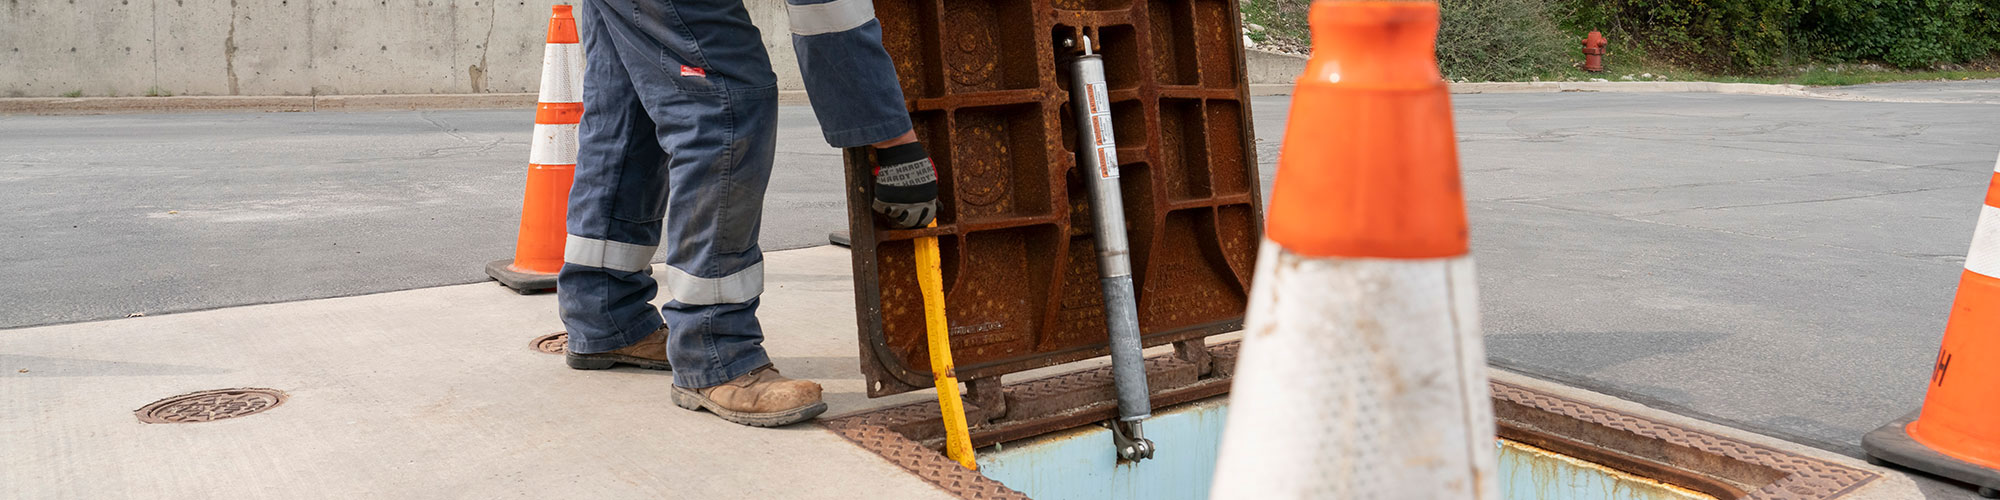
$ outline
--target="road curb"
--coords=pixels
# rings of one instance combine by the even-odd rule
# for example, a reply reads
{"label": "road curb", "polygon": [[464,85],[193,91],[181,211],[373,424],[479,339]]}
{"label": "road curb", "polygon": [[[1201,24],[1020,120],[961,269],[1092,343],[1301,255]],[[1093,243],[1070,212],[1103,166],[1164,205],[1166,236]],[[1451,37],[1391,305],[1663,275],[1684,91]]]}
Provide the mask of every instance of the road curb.
{"label": "road curb", "polygon": [[311,111],[315,109],[315,98],[311,96],[185,96],[181,97],[100,97],[78,98],[0,98],[0,114],[70,115],[89,114],[178,112],[195,111],[253,111],[286,112]]}
{"label": "road curb", "polygon": [[1671,93],[1712,93],[1766,95],[1801,97],[1822,97],[1801,85],[1701,82],[1479,82],[1475,83],[1450,83],[1451,92],[1456,94],[1508,93],[1561,92]]}
{"label": "road curb", "polygon": [[292,112],[463,109],[533,109],[538,95],[531,93],[507,93],[503,94],[416,94],[380,95],[278,96],[201,96],[133,97],[33,98],[0,98],[0,114],[65,115],[237,111]]}
{"label": "road curb", "polygon": [[[363,111],[493,109],[534,109],[539,95],[532,93],[496,93],[492,94],[409,94],[298,96],[196,96],[140,97],[18,98],[0,98],[0,115],[81,115],[104,114],[249,111],[276,112]],[[779,91],[779,101],[784,104],[804,104],[806,100],[804,91]]]}
{"label": "road curb", "polygon": [[[1450,92],[1454,94],[1586,92],[1625,93],[1710,93],[1768,95],[1796,97],[1838,99],[1842,96],[1816,93],[1800,85],[1700,82],[1479,82],[1475,83],[1450,83]],[[1253,96],[1291,95],[1292,84],[1252,84],[1250,91]]]}
{"label": "road curb", "polygon": [[538,93],[509,93],[505,94],[419,94],[397,95],[336,95],[315,97],[315,111],[360,111],[478,109],[534,109],[538,100]]}
{"label": "road curb", "polygon": [[1808,87],[1804,85],[1703,82],[1482,82],[1478,83],[1451,83],[1451,92],[1455,94],[1565,92],[1656,93],[1706,93],[1777,96],[1836,101],[1889,103],[1939,104],[2000,104],[1994,99],[1945,99],[1871,95],[1849,91],[1863,86]]}
{"label": "road curb", "polygon": [[[276,96],[83,97],[77,98],[0,98],[0,115],[76,115],[144,113],[255,111],[276,112],[435,110],[474,109],[533,109],[537,100],[537,93],[506,93],[502,94],[401,94],[379,95]],[[1961,103],[1956,101],[1869,97],[1834,91],[1819,91],[1802,85],[1702,82],[1478,82],[1449,84],[1452,94],[1593,92],[1616,93],[1708,93],[1776,96],[1864,102]],[[1292,84],[1249,84],[1251,96],[1283,96],[1292,94]],[[790,105],[808,103],[804,90],[779,91],[779,103]]]}

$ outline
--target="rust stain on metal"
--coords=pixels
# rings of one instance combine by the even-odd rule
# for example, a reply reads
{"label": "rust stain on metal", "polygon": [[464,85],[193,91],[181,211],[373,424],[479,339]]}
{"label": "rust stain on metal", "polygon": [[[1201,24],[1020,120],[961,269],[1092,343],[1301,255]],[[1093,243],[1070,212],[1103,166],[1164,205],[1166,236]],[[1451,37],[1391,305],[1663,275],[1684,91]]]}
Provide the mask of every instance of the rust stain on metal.
{"label": "rust stain on metal", "polygon": [[945,46],[948,52],[946,56],[950,63],[952,81],[967,90],[991,90],[998,82],[994,77],[1001,51],[995,44],[992,31],[996,29],[992,4],[983,2],[954,8],[947,11],[948,40]]}
{"label": "rust stain on metal", "polygon": [[917,21],[934,14],[936,5],[916,2],[879,2],[876,8],[883,35],[882,40],[885,47],[892,54],[907,55],[915,53],[916,57],[899,57],[894,60],[901,85],[909,97],[932,96],[930,91],[937,86],[925,79],[936,65],[937,56],[925,48],[938,46],[936,26],[921,24]]}
{"label": "rust stain on metal", "polygon": [[1148,4],[1148,18],[1151,24],[1150,34],[1155,80],[1160,85],[1193,85],[1198,83],[1198,74],[1190,56],[1196,52],[1194,45],[1194,30],[1192,12],[1188,3],[1157,0],[1150,0]]}
{"label": "rust stain on metal", "polygon": [[142,423],[197,423],[241,417],[266,411],[285,402],[288,396],[281,391],[261,388],[236,388],[204,391],[166,398],[146,405],[135,411],[135,415]]}
{"label": "rust stain on metal", "polygon": [[1014,206],[1011,199],[1014,169],[1010,165],[1001,129],[1008,125],[997,112],[969,112],[958,115],[956,133],[952,144],[957,162],[957,189],[961,217],[972,217],[1004,215],[1013,210]]}
{"label": "rust stain on metal", "polygon": [[911,239],[937,235],[942,253],[951,325],[955,363],[962,377],[978,379],[1085,359],[1108,353],[1088,207],[1069,126],[1067,65],[1058,60],[1060,40],[1090,34],[1105,55],[1144,344],[1150,347],[1240,329],[1261,230],[1257,164],[1251,131],[1235,2],[1227,0],[876,0],[876,9],[919,136],[932,145],[942,201],[936,229],[882,230],[869,213],[871,159],[865,151],[850,150],[846,162],[862,366],[871,398],[930,387],[922,317],[909,258]]}
{"label": "rust stain on metal", "polygon": [[1201,48],[1225,45],[1240,46],[1241,33],[1238,23],[1237,2],[1233,0],[1197,0],[1193,2],[1196,52],[1201,85],[1208,88],[1227,88],[1240,80],[1240,58],[1234,59],[1220,51],[1200,50]]}
{"label": "rust stain on metal", "polygon": [[537,337],[531,341],[531,347],[540,352],[550,354],[564,354],[566,349],[567,341],[567,332],[558,332]]}

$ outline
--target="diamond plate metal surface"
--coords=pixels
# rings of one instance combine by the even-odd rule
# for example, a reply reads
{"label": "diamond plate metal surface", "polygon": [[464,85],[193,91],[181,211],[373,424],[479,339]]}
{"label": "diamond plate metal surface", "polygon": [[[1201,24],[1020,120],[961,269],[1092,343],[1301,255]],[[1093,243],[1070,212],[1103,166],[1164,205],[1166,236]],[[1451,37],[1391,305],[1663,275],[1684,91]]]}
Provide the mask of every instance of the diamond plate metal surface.
{"label": "diamond plate metal surface", "polygon": [[936,450],[924,446],[882,426],[856,422],[839,424],[828,422],[827,426],[840,436],[879,455],[886,460],[907,470],[947,492],[964,499],[1029,499],[1025,495],[974,471],[965,469]]}
{"label": "diamond plate metal surface", "polygon": [[[1598,430],[1607,430],[1699,451],[1705,454],[1769,470],[1771,474],[1752,477],[1776,477],[1767,481],[1749,480],[1747,499],[1765,500],[1838,498],[1879,477],[1874,473],[1705,432],[1660,422],[1614,410],[1496,381],[1491,386],[1496,405],[1504,402],[1518,404],[1565,417],[1593,426]],[[1701,463],[1673,464],[1703,473]],[[1711,472],[1712,475],[1745,477],[1742,473]]]}

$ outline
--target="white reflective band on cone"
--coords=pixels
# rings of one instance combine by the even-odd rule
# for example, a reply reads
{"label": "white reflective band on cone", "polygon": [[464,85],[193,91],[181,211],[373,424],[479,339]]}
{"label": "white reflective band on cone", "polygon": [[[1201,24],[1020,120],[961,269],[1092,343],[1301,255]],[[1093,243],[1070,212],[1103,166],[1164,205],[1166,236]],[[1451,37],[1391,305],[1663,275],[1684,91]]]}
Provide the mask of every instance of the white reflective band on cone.
{"label": "white reflective band on cone", "polygon": [[1429,259],[1308,258],[1296,255],[1267,240],[1261,249],[1211,495],[1216,499],[1333,498],[1429,499],[1497,499],[1495,431],[1480,330],[1472,262],[1469,257]]}
{"label": "white reflective band on cone", "polygon": [[531,142],[529,163],[543,165],[574,165],[576,161],[579,144],[578,133],[578,124],[551,125],[547,124],[535,124],[534,129],[534,137]]}
{"label": "white reflective band on cone", "polygon": [[638,272],[647,268],[658,247],[576,236],[567,234],[563,259],[565,263],[629,272]]}
{"label": "white reflective band on cone", "polygon": [[731,304],[746,302],[761,295],[764,285],[764,267],[761,261],[728,276],[716,278],[700,278],[672,266],[667,266],[664,274],[665,282],[674,300],[692,305]]}
{"label": "white reflective band on cone", "polygon": [[581,86],[583,81],[584,60],[581,45],[576,43],[546,43],[539,92],[539,101],[552,103],[559,102],[582,102]]}
{"label": "white reflective band on cone", "polygon": [[1983,205],[1965,262],[1966,270],[1990,277],[2000,278],[2000,208]]}
{"label": "white reflective band on cone", "polygon": [[875,18],[872,0],[834,0],[829,2],[813,4],[797,5],[788,2],[786,6],[791,32],[796,35],[805,36],[842,32],[856,28]]}

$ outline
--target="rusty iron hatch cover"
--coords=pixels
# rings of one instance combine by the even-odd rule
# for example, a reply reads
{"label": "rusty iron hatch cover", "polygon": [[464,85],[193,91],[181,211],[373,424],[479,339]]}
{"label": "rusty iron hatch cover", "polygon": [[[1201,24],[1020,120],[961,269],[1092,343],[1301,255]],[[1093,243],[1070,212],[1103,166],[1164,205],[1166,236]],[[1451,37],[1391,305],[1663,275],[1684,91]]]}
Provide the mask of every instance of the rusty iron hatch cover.
{"label": "rusty iron hatch cover", "polygon": [[850,149],[845,157],[862,365],[871,398],[930,387],[922,304],[915,277],[911,240],[932,234],[939,238],[957,375],[969,381],[1105,355],[1107,341],[1086,186],[1076,166],[1067,63],[1057,58],[1059,41],[1089,34],[1105,58],[1143,340],[1148,347],[1240,329],[1261,230],[1261,204],[1236,1],[1226,0],[875,0],[886,48],[894,59],[917,133],[929,148],[939,173],[942,205],[935,229],[885,230],[869,214],[871,159],[861,149]]}
{"label": "rusty iron hatch cover", "polygon": [[[1817,458],[1778,449],[1493,379],[1488,385],[1496,417],[1497,436],[1717,497],[1759,500],[1819,500],[1843,498],[1881,477],[1875,473]],[[820,425],[962,499],[1027,498],[1020,492],[957,464],[942,454],[944,432],[936,400],[932,398],[820,420]],[[982,447],[1090,424],[1116,416],[1110,368],[1101,367],[1006,384],[1002,391],[1008,407],[1003,418],[979,421],[980,408],[968,408],[973,446]],[[1152,399],[1162,407],[1229,394],[1239,345],[1233,341],[1205,348],[1213,364],[1200,378],[1165,390],[1155,385]],[[1146,363],[1151,380],[1187,380],[1200,366],[1186,361],[1182,353],[1149,356]]]}
{"label": "rusty iron hatch cover", "polygon": [[558,332],[537,337],[531,341],[531,347],[540,352],[550,354],[564,354],[566,349],[567,341],[567,332]]}
{"label": "rusty iron hatch cover", "polygon": [[144,423],[196,423],[235,418],[263,412],[284,403],[288,397],[285,393],[274,389],[256,388],[236,388],[204,391],[166,398],[146,405],[135,411],[137,418]]}

